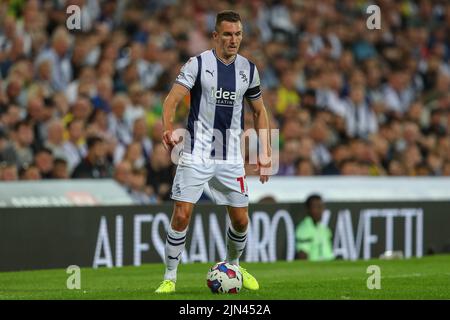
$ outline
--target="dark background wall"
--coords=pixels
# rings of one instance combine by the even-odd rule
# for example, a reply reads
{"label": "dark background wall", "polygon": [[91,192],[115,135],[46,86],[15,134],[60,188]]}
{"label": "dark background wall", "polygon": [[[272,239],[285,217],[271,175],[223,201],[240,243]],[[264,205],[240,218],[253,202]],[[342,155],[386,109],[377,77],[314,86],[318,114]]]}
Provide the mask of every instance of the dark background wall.
{"label": "dark background wall", "polygon": [[[86,207],[19,209],[21,208],[0,209],[0,271],[52,268],[63,268],[73,264],[81,266],[105,266],[138,265],[142,263],[161,262],[165,238],[165,229],[168,224],[172,210],[171,205],[156,206]],[[415,256],[450,251],[450,202],[391,202],[387,203],[328,203],[329,216],[328,225],[333,233],[333,240],[338,258],[351,259],[376,258],[386,250],[386,234],[389,229],[387,220],[392,219],[392,229],[393,249],[402,251],[406,255]],[[257,261],[292,260],[295,253],[295,226],[305,215],[302,203],[284,204],[250,205],[251,226],[248,246],[242,257],[247,261]],[[186,251],[182,262],[217,261],[223,259],[224,249],[219,247],[224,240],[227,220],[225,208],[212,205],[197,205],[188,232]],[[367,209],[375,209],[367,219]],[[369,220],[370,230],[365,224]]]}

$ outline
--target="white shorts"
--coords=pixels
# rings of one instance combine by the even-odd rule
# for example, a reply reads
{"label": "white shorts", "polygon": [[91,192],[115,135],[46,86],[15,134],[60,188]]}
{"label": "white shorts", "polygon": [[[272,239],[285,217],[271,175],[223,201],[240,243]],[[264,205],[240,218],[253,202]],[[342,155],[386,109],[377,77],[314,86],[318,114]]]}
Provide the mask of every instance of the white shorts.
{"label": "white shorts", "polygon": [[206,183],[208,183],[214,202],[219,205],[226,205],[234,207],[248,207],[248,189],[245,177],[245,172],[243,164],[237,163],[186,163],[182,161],[178,165],[172,187],[171,199],[192,203],[196,203],[202,195]]}

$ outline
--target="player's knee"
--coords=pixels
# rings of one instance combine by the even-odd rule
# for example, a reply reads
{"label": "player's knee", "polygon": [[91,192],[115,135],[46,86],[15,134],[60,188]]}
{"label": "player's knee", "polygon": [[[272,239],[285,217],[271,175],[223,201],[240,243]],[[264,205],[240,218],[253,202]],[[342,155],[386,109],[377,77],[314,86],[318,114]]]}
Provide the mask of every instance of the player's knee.
{"label": "player's knee", "polygon": [[172,219],[172,228],[177,231],[181,231],[185,230],[188,225],[190,220],[191,212],[190,207],[180,204],[175,204],[175,208],[174,213]]}
{"label": "player's knee", "polygon": [[234,219],[234,221],[232,223],[234,229],[239,232],[244,232],[247,230],[248,224],[248,216],[244,216],[237,219]]}

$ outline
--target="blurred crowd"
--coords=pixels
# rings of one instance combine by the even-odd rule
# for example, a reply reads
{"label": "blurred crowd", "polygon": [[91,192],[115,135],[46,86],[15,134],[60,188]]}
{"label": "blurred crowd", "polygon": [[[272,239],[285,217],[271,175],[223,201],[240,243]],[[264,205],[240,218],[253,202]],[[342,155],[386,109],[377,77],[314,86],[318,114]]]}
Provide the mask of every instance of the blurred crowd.
{"label": "blurred crowd", "polygon": [[[240,13],[243,21],[244,37],[240,53],[255,62],[260,74],[264,100],[270,114],[271,127],[280,129],[279,176],[335,175],[450,176],[450,2],[443,0],[406,1],[310,0],[248,1],[158,0],[138,1],[74,0],[13,0],[0,3],[0,181],[81,178],[115,178],[138,203],[155,203],[168,200],[175,168],[161,143],[162,129],[161,117],[162,103],[181,67],[189,58],[212,47],[211,37],[217,12],[231,8]],[[381,29],[368,30],[366,7],[377,3],[381,14]],[[80,29],[68,30],[66,7],[77,5],[80,9]],[[177,127],[184,127],[190,103],[187,96],[177,110]],[[252,113],[248,109],[245,114],[245,128],[253,127]],[[247,165],[247,175],[256,174],[251,165]]]}

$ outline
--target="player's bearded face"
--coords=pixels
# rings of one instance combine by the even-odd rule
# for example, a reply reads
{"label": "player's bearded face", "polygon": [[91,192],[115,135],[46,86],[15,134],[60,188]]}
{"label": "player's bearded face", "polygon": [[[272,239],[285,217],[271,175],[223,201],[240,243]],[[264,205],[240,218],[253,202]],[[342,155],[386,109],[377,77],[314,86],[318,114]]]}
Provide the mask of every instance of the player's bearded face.
{"label": "player's bearded face", "polygon": [[237,54],[242,40],[242,26],[240,22],[234,22],[222,21],[218,30],[214,33],[214,37],[218,45],[225,56],[229,57]]}

